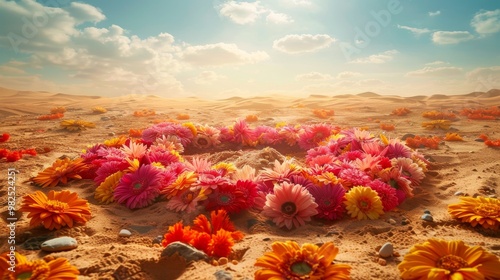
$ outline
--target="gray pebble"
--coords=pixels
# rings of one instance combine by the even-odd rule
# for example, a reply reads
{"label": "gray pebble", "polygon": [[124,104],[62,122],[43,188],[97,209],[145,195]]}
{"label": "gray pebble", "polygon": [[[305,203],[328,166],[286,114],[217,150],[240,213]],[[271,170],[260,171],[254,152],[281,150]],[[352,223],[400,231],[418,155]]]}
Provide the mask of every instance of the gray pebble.
{"label": "gray pebble", "polygon": [[392,244],[393,243],[388,242],[384,244],[379,251],[379,256],[385,258],[389,257],[393,255],[394,248]]}
{"label": "gray pebble", "polygon": [[388,220],[388,223],[392,225],[395,225],[397,222],[393,219],[392,218]]}
{"label": "gray pebble", "polygon": [[424,209],[424,214],[428,214],[431,215],[431,214],[430,210],[426,209],[425,211]]}
{"label": "gray pebble", "polygon": [[59,237],[48,240],[42,243],[40,247],[43,251],[52,252],[56,252],[70,250],[74,249],[78,247],[78,243],[77,240],[71,237],[63,236],[64,237]]}
{"label": "gray pebble", "polygon": [[433,222],[433,218],[431,214],[425,214],[421,216],[421,219],[429,222]]}
{"label": "gray pebble", "polygon": [[216,272],[215,271],[214,275],[216,279],[217,280],[232,280],[233,278],[230,272],[224,270],[220,270]]}
{"label": "gray pebble", "polygon": [[201,251],[189,245],[176,241],[177,242],[173,242],[166,246],[166,248],[162,251],[161,256],[162,257],[169,257],[177,253],[178,255],[182,257],[189,263],[193,261],[203,260],[207,261],[209,259],[208,255]]}
{"label": "gray pebble", "polygon": [[152,242],[154,244],[161,244],[163,240],[163,236],[159,235],[160,236],[155,237]]}
{"label": "gray pebble", "polygon": [[125,229],[121,229],[119,233],[119,236],[122,237],[130,237],[132,234],[129,230]]}
{"label": "gray pebble", "polygon": [[456,196],[462,196],[465,194],[461,191],[458,191],[453,194]]}
{"label": "gray pebble", "polygon": [[105,116],[101,117],[102,122],[103,121],[107,121],[111,119],[110,118],[106,116]]}

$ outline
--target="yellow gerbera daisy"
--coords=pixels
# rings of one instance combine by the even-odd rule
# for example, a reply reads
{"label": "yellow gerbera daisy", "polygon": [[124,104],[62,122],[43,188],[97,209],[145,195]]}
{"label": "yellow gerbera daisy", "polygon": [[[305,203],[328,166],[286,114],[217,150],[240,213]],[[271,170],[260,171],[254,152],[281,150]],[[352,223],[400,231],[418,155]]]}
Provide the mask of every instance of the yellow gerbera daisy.
{"label": "yellow gerbera daisy", "polygon": [[470,223],[474,228],[478,223],[484,228],[489,229],[498,230],[500,226],[500,200],[494,198],[476,197],[477,198],[469,197],[460,197],[460,202],[455,204],[450,204],[448,207],[448,212],[455,218],[459,219],[463,222]]}
{"label": "yellow gerbera daisy", "polygon": [[57,258],[49,260],[45,260],[41,259],[32,261],[28,261],[26,257],[16,252],[15,255],[15,271],[9,270],[11,266],[9,262],[12,258],[6,253],[0,255],[0,275],[1,279],[31,279],[36,280],[40,279],[61,280],[76,280],[79,273],[78,269],[70,264],[66,258]]}
{"label": "yellow gerbera daisy", "polygon": [[430,239],[422,244],[414,245],[404,257],[403,261],[398,266],[401,278],[407,280],[433,279],[437,280],[474,279],[500,279],[500,260],[494,255],[486,251],[479,246],[468,247],[463,241],[449,241],[434,239]]}
{"label": "yellow gerbera daisy", "polygon": [[383,209],[383,205],[379,196],[376,191],[368,187],[360,186],[355,186],[349,190],[346,194],[346,201],[343,201],[345,205],[349,215],[353,218],[357,218],[358,220],[367,219],[378,219],[380,215],[384,214]]}
{"label": "yellow gerbera daisy", "polygon": [[304,243],[301,248],[295,241],[288,241],[284,242],[274,242],[272,245],[272,252],[266,252],[263,256],[258,258],[254,266],[263,267],[255,272],[255,280],[280,279],[322,279],[326,280],[333,279],[345,280],[350,279],[350,274],[351,266],[344,264],[336,264],[332,263],[338,252],[338,248],[331,242],[324,243],[320,248],[316,244]]}
{"label": "yellow gerbera daisy", "polygon": [[121,171],[116,172],[111,175],[110,175],[96,188],[94,198],[103,203],[110,204],[108,203],[114,202],[114,198],[113,193],[120,180],[124,173]]}

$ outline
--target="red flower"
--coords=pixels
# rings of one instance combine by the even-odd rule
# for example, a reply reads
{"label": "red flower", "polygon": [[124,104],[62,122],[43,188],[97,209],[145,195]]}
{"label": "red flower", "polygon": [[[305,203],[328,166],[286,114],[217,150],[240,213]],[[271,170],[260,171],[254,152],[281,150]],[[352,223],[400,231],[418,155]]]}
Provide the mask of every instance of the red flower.
{"label": "red flower", "polygon": [[218,185],[216,189],[208,196],[208,202],[205,208],[210,211],[215,210],[223,209],[230,213],[237,213],[247,208],[247,203],[246,199],[245,194],[240,187],[238,187],[234,184],[225,183]]}
{"label": "red flower", "polygon": [[10,139],[10,135],[7,133],[3,133],[0,137],[0,142],[6,142]]}

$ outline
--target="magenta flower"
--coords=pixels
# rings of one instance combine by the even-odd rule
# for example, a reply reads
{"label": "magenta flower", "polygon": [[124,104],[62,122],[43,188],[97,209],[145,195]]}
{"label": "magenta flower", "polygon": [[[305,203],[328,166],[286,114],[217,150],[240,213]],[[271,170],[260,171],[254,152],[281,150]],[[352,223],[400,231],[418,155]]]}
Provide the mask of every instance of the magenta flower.
{"label": "magenta flower", "polygon": [[375,180],[371,182],[366,185],[376,191],[382,202],[384,212],[388,212],[390,211],[399,205],[399,201],[396,193],[396,189],[393,188],[389,185],[379,180]]}
{"label": "magenta flower", "polygon": [[309,126],[305,127],[301,134],[299,136],[298,143],[301,149],[307,150],[316,147],[322,141],[328,138],[332,133],[332,127],[327,124],[316,124]]}
{"label": "magenta flower", "polygon": [[125,204],[129,209],[141,208],[150,205],[159,194],[160,184],[160,170],[150,165],[141,165],[138,170],[132,173],[126,174],[122,177],[114,192],[114,199],[119,203]]}
{"label": "magenta flower", "polygon": [[248,125],[245,120],[237,120],[234,125],[233,127],[233,131],[234,139],[237,143],[250,146],[255,146],[257,142],[257,136],[254,130],[251,129]]}
{"label": "magenta flower", "polygon": [[344,197],[346,190],[339,184],[327,184],[323,186],[314,186],[308,189],[318,205],[317,209],[318,213],[316,217],[325,219],[330,220],[334,220],[341,219],[345,211],[345,207],[343,202],[345,198]]}

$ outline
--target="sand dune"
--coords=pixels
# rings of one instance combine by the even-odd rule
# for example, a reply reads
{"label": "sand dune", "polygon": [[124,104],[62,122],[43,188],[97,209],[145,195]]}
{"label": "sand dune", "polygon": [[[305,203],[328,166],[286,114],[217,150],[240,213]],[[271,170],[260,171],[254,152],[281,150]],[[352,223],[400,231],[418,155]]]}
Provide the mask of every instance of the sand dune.
{"label": "sand dune", "polygon": [[[89,180],[74,181],[55,190],[70,189],[89,201],[93,217],[86,225],[54,231],[55,236],[69,235],[77,239],[80,245],[72,251],[53,253],[55,257],[65,257],[81,271],[80,279],[216,279],[213,275],[218,270],[230,271],[234,279],[253,279],[255,260],[268,250],[272,242],[286,240],[317,243],[332,241],[341,249],[335,261],[353,266],[351,277],[356,280],[375,279],[399,279],[397,265],[411,246],[432,237],[462,240],[471,245],[480,245],[500,257],[500,234],[476,229],[451,219],[446,206],[459,200],[454,194],[457,190],[467,194],[500,194],[500,150],[489,148],[476,140],[479,134],[486,132],[493,138],[500,139],[500,124],[498,120],[472,121],[462,117],[452,124],[452,130],[463,136],[464,142],[445,142],[436,150],[423,148],[422,152],[433,164],[421,186],[416,190],[415,197],[407,200],[395,211],[387,213],[379,220],[354,221],[347,218],[334,222],[316,220],[292,231],[279,229],[256,212],[246,212],[231,217],[237,228],[245,233],[245,239],[234,246],[236,263],[219,266],[198,262],[188,265],[181,259],[159,259],[162,248],[152,245],[152,239],[165,233],[169,226],[180,220],[190,222],[195,214],[185,215],[165,209],[166,201],[159,201],[144,209],[130,210],[119,204],[100,205],[94,198],[95,183]],[[500,90],[451,96],[440,95],[407,97],[385,96],[370,92],[353,95],[334,96],[312,95],[307,98],[285,98],[278,96],[248,98],[234,97],[218,100],[205,100],[197,98],[167,99],[156,96],[123,96],[115,98],[34,92],[23,92],[0,87],[1,118],[0,133],[11,133],[11,141],[0,144],[1,149],[35,148],[41,153],[35,157],[27,156],[16,163],[7,163],[0,158],[1,171],[13,166],[20,171],[17,183],[17,199],[40,188],[30,184],[29,179],[62,156],[76,157],[88,145],[99,143],[116,135],[127,135],[129,129],[143,129],[160,120],[175,119],[179,113],[189,114],[189,121],[212,125],[229,125],[238,119],[254,113],[260,120],[251,126],[264,125],[273,126],[282,121],[295,124],[328,122],[341,127],[363,127],[376,134],[385,133],[390,139],[408,134],[445,136],[446,130],[426,130],[419,125],[426,120],[420,115],[425,111],[450,109],[458,112],[465,107],[479,107],[500,106]],[[201,155],[215,161],[229,161],[241,166],[248,164],[257,168],[269,167],[275,159],[282,160],[288,155],[304,161],[304,151],[285,149],[244,149],[227,151],[207,151]],[[96,123],[96,128],[77,133],[69,133],[60,129],[58,120],[40,121],[35,118],[57,106],[65,106],[68,110],[63,119],[83,119]],[[24,215],[17,223],[17,236],[19,244],[31,237],[50,234],[46,229],[29,227],[29,219]],[[390,241],[401,256],[388,258],[385,265],[378,264],[377,247]],[[334,109],[336,115],[328,119],[318,119],[311,111],[318,108]],[[133,117],[133,111],[141,109],[154,109],[157,115],[148,117]],[[403,118],[391,115],[392,109],[407,107],[413,112]],[[426,208],[432,212],[435,223],[425,223],[420,218]],[[6,233],[3,226],[0,232],[0,251],[7,251]],[[385,132],[380,129],[380,123],[392,123],[396,127],[394,131]],[[117,237],[121,228],[128,228],[134,234],[129,238]],[[95,105],[109,109],[107,113],[100,115],[93,114],[91,110]],[[47,253],[19,249],[31,258],[43,256]],[[1,213],[6,210],[5,189],[1,190]],[[187,151],[187,157],[194,155],[197,151]],[[6,184],[5,176],[0,176],[0,183]],[[128,276],[124,278],[116,278],[120,273]],[[408,224],[401,222],[407,218]]]}

